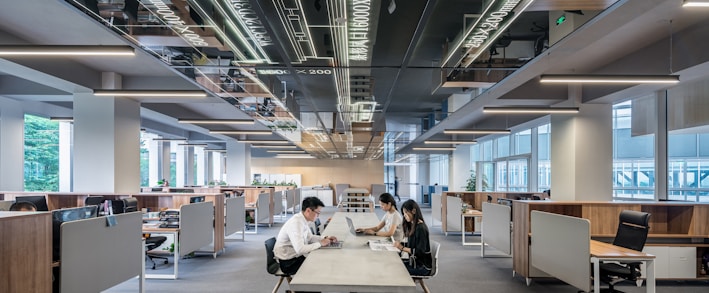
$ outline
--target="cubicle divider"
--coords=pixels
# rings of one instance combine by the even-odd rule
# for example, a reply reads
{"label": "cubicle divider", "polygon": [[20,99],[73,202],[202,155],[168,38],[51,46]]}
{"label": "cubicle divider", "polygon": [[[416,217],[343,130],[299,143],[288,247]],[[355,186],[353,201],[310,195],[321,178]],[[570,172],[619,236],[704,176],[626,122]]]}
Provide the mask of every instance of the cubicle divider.
{"label": "cubicle divider", "polygon": [[285,195],[286,203],[285,210],[285,214],[290,213],[294,214],[297,213],[296,197],[296,193],[299,193],[301,189],[297,188],[298,189],[286,190]]}
{"label": "cubicle divider", "polygon": [[532,266],[553,276],[585,292],[591,292],[591,284],[590,279],[591,273],[590,256],[590,221],[586,219],[539,211],[531,211],[531,234],[530,261]]}
{"label": "cubicle divider", "polygon": [[245,198],[242,196],[238,197],[226,198],[225,209],[226,209],[225,226],[225,237],[233,234],[237,232],[241,231],[241,237],[242,241],[245,240]]}
{"label": "cubicle divider", "polygon": [[461,232],[462,230],[461,226],[462,202],[461,198],[448,196],[446,203],[446,225],[441,226],[446,228],[442,230],[447,237],[448,232]]}
{"label": "cubicle divider", "polygon": [[484,220],[482,224],[482,231],[481,240],[482,244],[481,249],[481,256],[486,258],[486,246],[489,246],[501,252],[509,257],[512,253],[512,231],[511,227],[512,217],[512,211],[510,206],[488,203],[482,203],[482,211],[484,216]]}
{"label": "cubicle divider", "polygon": [[436,223],[441,224],[442,222],[441,215],[442,217],[441,210],[441,195],[439,194],[432,194],[431,205],[431,209],[432,219],[430,224],[430,228],[431,227],[437,226]]}
{"label": "cubicle divider", "polygon": [[274,207],[273,211],[274,215],[278,215],[281,221],[285,219],[283,199],[283,195],[285,192],[285,190],[281,191],[278,191],[274,192],[273,200],[274,202]]}
{"label": "cubicle divider", "polygon": [[144,250],[141,231],[142,225],[142,216],[140,212],[134,212],[123,214],[115,215],[115,225],[107,225],[107,219],[102,217],[66,222],[61,225],[60,292],[100,292],[137,276],[141,278],[140,285],[140,292],[143,292]]}
{"label": "cubicle divider", "polygon": [[[194,203],[180,206],[180,214],[179,257],[183,257],[193,252],[198,251],[203,248],[210,245],[215,237],[213,235],[213,218],[214,210],[211,202],[203,202],[199,203]],[[216,257],[216,251],[213,256]]]}

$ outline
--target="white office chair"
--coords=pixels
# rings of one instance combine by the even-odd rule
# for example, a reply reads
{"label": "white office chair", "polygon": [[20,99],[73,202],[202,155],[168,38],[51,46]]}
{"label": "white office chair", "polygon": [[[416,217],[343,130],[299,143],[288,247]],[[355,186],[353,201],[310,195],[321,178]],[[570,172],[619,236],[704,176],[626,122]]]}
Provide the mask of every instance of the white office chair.
{"label": "white office chair", "polygon": [[428,279],[435,277],[438,271],[439,259],[440,243],[436,241],[429,241],[432,248],[431,254],[432,256],[432,266],[430,275],[424,276],[412,276],[415,282],[418,281],[425,293],[430,293],[429,289],[425,284],[423,280]]}

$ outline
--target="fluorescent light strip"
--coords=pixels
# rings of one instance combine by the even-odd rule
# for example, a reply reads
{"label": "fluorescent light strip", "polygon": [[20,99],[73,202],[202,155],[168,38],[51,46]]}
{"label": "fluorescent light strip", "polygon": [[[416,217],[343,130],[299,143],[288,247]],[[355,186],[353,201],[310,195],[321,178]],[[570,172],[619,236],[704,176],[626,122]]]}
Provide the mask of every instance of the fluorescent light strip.
{"label": "fluorescent light strip", "polygon": [[208,146],[208,144],[204,143],[185,143],[181,144],[178,144],[178,146]]}
{"label": "fluorescent light strip", "polygon": [[297,149],[298,147],[294,145],[251,145],[252,148],[264,148],[281,149]]}
{"label": "fluorescent light strip", "polygon": [[184,138],[154,138],[151,140],[156,141],[185,141],[188,139]]}
{"label": "fluorescent light strip", "polygon": [[541,75],[540,80],[541,83],[632,83],[636,84],[645,83],[668,83],[670,84],[679,82],[679,76],[675,75]]}
{"label": "fluorescent light strip", "polygon": [[456,140],[427,140],[423,142],[425,143],[423,144],[475,144],[478,143],[474,140],[468,140],[464,141]]}
{"label": "fluorescent light strip", "polygon": [[239,140],[239,142],[244,143],[248,143],[255,144],[253,143],[259,144],[259,143],[263,144],[267,144],[271,143],[276,144],[286,144],[290,143],[290,141],[284,140]]}
{"label": "fluorescent light strip", "polygon": [[255,122],[254,120],[248,119],[178,119],[178,123],[201,124],[254,124]]}
{"label": "fluorescent light strip", "polygon": [[214,134],[236,135],[244,134],[247,135],[269,135],[273,134],[271,130],[262,130],[264,131],[258,130],[210,130],[209,133]]}
{"label": "fluorescent light strip", "polygon": [[457,149],[454,147],[413,147],[412,149],[415,151],[452,151]]}
{"label": "fluorescent light strip", "polygon": [[0,48],[0,56],[135,56],[134,48],[127,46],[85,46],[63,45],[2,45]]}
{"label": "fluorescent light strip", "polygon": [[292,154],[305,154],[306,152],[302,150],[267,150],[267,152],[271,153],[275,153]]}
{"label": "fluorescent light strip", "polygon": [[510,134],[511,132],[510,130],[502,129],[446,129],[442,132],[445,134]]}
{"label": "fluorescent light strip", "polygon": [[316,158],[311,155],[307,154],[300,155],[296,154],[280,154],[275,156],[277,157],[275,158],[288,159],[314,159]]}
{"label": "fluorescent light strip", "polygon": [[211,149],[205,148],[204,151],[211,152],[226,152],[226,149]]}
{"label": "fluorescent light strip", "polygon": [[697,0],[684,0],[683,7],[709,7],[709,1],[703,0],[705,1]]}
{"label": "fluorescent light strip", "polygon": [[141,97],[206,97],[207,95],[204,91],[196,90],[102,90],[94,89],[94,96],[118,96]]}
{"label": "fluorescent light strip", "polygon": [[61,122],[73,122],[73,117],[50,117],[49,119],[52,121]]}
{"label": "fluorescent light strip", "polygon": [[560,108],[542,107],[483,107],[483,113],[500,114],[575,114],[579,112],[579,108],[575,107]]}

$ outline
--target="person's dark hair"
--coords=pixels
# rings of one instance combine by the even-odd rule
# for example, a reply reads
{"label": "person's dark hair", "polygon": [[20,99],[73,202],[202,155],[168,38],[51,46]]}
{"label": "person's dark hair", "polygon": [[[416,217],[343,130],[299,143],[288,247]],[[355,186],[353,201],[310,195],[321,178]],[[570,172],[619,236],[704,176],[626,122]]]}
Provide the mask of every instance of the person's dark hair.
{"label": "person's dark hair", "polygon": [[35,205],[31,202],[15,202],[9,207],[9,211],[36,211],[37,209]]}
{"label": "person's dark hair", "polygon": [[416,228],[416,225],[422,224],[426,227],[424,219],[420,208],[418,204],[413,200],[409,199],[402,204],[401,211],[403,217],[404,213],[404,209],[412,213],[413,217],[410,222],[404,221],[403,226],[404,235],[408,237],[412,235]]}
{"label": "person's dark hair", "polygon": [[379,196],[379,200],[384,203],[391,204],[393,205],[394,209],[398,209],[397,208],[396,202],[393,196],[389,193],[383,193]]}
{"label": "person's dark hair", "polygon": [[303,199],[301,206],[301,211],[305,211],[307,208],[311,208],[311,210],[315,210],[319,207],[323,207],[325,206],[324,204],[319,198],[315,197],[307,197]]}

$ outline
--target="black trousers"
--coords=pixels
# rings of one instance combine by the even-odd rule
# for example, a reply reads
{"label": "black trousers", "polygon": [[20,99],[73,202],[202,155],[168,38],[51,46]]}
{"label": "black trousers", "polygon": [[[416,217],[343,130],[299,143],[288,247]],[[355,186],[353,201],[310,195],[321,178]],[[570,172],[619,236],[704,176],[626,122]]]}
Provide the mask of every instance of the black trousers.
{"label": "black trousers", "polygon": [[296,274],[298,270],[304,261],[305,260],[305,256],[300,256],[295,258],[287,260],[279,260],[279,264],[282,272],[286,274],[292,275]]}

